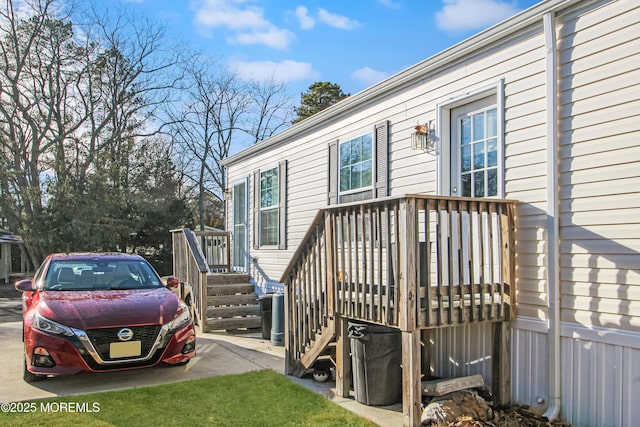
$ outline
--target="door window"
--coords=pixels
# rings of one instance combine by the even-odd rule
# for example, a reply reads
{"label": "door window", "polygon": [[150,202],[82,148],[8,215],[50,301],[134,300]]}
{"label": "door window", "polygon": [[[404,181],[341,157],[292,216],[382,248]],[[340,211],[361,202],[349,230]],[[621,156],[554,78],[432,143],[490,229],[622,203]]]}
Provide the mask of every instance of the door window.
{"label": "door window", "polygon": [[459,176],[461,196],[468,197],[492,197],[498,195],[498,155],[497,132],[497,108],[491,108],[463,115],[458,117],[459,137],[458,143],[459,165]]}

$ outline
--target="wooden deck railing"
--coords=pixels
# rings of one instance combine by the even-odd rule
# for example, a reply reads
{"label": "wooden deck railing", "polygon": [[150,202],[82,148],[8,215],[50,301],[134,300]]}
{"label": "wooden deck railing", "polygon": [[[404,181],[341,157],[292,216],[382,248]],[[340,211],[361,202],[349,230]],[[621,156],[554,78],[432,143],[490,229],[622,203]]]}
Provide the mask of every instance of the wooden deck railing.
{"label": "wooden deck railing", "polygon": [[202,332],[207,332],[207,275],[209,271],[206,258],[203,253],[197,240],[197,237],[193,231],[187,228],[171,230],[173,246],[173,275],[182,281],[190,284],[192,289],[192,303],[194,320],[199,326]]}
{"label": "wooden deck railing", "polygon": [[334,330],[332,323],[334,315],[396,327],[403,331],[410,331],[479,322],[508,320],[514,307],[514,222],[512,201],[493,199],[479,199],[410,195],[408,196],[331,206],[319,212],[280,281],[286,285],[287,355],[292,364],[303,359],[321,335]]}
{"label": "wooden deck railing", "polygon": [[203,231],[197,230],[193,232],[198,238],[203,252],[206,258],[207,264],[210,272],[231,272],[231,251],[230,239],[231,233],[226,231]]}

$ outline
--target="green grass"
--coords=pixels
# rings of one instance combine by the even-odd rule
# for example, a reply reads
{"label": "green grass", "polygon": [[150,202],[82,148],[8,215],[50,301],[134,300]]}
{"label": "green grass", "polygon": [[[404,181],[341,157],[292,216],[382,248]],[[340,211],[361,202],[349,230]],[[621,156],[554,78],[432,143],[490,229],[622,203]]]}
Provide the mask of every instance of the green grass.
{"label": "green grass", "polygon": [[[157,386],[34,401],[36,413],[12,413],[0,412],[0,426],[31,426],[38,425],[50,427],[61,426],[68,427],[76,425],[89,426],[287,426],[371,426],[375,425],[317,394],[299,385],[282,375],[270,370],[264,370],[235,375],[209,378]],[[100,407],[96,412],[42,411],[42,408],[58,409],[59,402],[71,403],[79,408],[85,402],[87,408],[94,409],[95,403]]]}

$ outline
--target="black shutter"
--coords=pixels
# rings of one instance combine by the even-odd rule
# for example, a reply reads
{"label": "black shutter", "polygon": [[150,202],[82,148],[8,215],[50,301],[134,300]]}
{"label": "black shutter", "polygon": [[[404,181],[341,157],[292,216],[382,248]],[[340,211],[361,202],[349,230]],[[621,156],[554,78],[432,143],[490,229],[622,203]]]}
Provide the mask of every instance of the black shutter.
{"label": "black shutter", "polygon": [[385,197],[389,195],[388,184],[388,142],[389,122],[385,121],[374,126],[376,167],[374,195],[373,198]]}
{"label": "black shutter", "polygon": [[260,243],[259,217],[260,215],[260,170],[256,170],[253,174],[254,177],[253,182],[253,203],[253,249],[259,249]]}
{"label": "black shutter", "polygon": [[286,249],[286,232],[287,222],[286,217],[287,175],[287,161],[285,159],[279,163],[279,228],[278,249]]}
{"label": "black shutter", "polygon": [[330,205],[339,203],[338,202],[338,142],[337,140],[329,143],[328,148],[328,204]]}

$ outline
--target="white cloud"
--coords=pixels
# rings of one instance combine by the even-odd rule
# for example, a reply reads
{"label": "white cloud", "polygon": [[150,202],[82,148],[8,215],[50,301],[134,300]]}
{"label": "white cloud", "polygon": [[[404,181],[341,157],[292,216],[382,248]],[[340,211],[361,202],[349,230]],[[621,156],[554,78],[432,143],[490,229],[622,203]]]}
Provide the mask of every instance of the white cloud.
{"label": "white cloud", "polygon": [[444,4],[443,8],[435,14],[436,23],[437,27],[443,30],[453,32],[461,32],[480,29],[488,27],[515,14],[519,11],[515,2],[507,2],[499,0],[443,0]]}
{"label": "white cloud", "polygon": [[295,38],[293,33],[285,29],[280,29],[272,27],[263,31],[258,31],[238,34],[230,39],[232,42],[245,45],[260,44],[276,49],[286,49],[291,41]]}
{"label": "white cloud", "polygon": [[344,16],[332,13],[322,8],[318,10],[318,20],[332,27],[341,29],[348,30],[358,27],[360,24],[358,21],[352,20]]}
{"label": "white cloud", "polygon": [[268,81],[274,78],[278,81],[289,82],[305,80],[312,80],[318,78],[319,74],[310,63],[293,61],[294,60],[285,60],[281,62],[265,61],[256,61],[252,62],[242,61],[235,61],[230,64],[231,68],[238,73],[239,77],[247,80]]}
{"label": "white cloud", "polygon": [[386,7],[390,9],[397,9],[401,7],[401,5],[391,0],[378,0],[378,4],[379,3]]}
{"label": "white cloud", "polygon": [[300,28],[306,30],[313,28],[315,24],[315,20],[308,15],[308,10],[305,6],[300,6],[296,8],[294,13],[299,22]]}
{"label": "white cloud", "polygon": [[388,77],[389,73],[384,72],[375,70],[368,67],[364,67],[354,71],[350,77],[368,86],[372,85],[381,81]]}
{"label": "white cloud", "polygon": [[214,29],[220,27],[230,30],[235,33],[227,39],[233,43],[242,44],[261,44],[271,48],[280,49],[285,49],[294,38],[293,33],[285,29],[278,28],[265,18],[263,9],[250,4],[245,0],[199,0],[194,7],[195,14],[194,23],[199,33],[206,37],[212,37]]}
{"label": "white cloud", "polygon": [[243,0],[203,0],[197,4],[195,12],[195,21],[196,25],[204,29],[210,29],[221,26],[233,29],[262,28],[271,24],[263,17],[263,10],[257,7],[248,5],[243,7]]}

